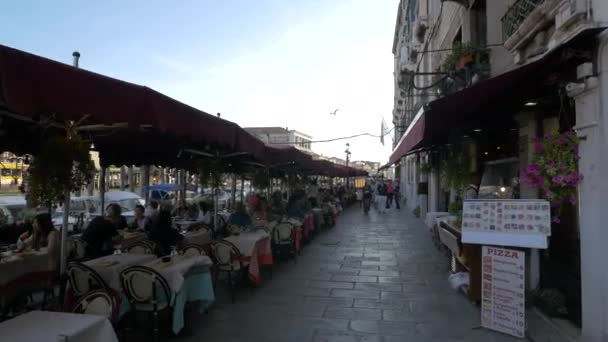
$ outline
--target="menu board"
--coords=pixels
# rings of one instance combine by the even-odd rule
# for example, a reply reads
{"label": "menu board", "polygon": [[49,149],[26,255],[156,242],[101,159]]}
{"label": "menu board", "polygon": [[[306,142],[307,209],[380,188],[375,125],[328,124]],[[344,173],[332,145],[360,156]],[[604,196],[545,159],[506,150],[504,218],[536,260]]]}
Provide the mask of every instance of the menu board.
{"label": "menu board", "polygon": [[525,337],[525,253],[521,251],[493,247],[483,246],[482,257],[482,299],[481,322],[483,327],[521,338]]}
{"label": "menu board", "polygon": [[551,236],[551,209],[548,201],[542,200],[465,200],[463,204],[462,231],[462,241],[468,243],[487,244],[536,248],[547,248],[547,236]]}

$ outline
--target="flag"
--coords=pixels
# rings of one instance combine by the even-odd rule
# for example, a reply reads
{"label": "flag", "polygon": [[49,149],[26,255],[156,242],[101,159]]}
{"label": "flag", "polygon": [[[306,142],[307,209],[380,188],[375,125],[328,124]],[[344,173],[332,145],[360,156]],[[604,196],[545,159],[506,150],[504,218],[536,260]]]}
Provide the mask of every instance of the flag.
{"label": "flag", "polygon": [[384,120],[385,119],[382,119],[381,126],[380,141],[384,147],[384,139],[385,133],[387,130],[386,124]]}

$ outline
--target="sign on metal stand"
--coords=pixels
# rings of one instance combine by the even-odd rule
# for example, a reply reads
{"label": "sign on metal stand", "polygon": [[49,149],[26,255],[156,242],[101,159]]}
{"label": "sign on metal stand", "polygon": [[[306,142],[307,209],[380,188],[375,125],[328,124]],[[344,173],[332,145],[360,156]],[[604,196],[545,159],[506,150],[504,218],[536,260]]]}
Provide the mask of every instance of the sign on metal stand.
{"label": "sign on metal stand", "polygon": [[525,338],[525,253],[522,251],[495,247],[483,246],[482,257],[482,291],[481,322],[483,327],[521,338]]}

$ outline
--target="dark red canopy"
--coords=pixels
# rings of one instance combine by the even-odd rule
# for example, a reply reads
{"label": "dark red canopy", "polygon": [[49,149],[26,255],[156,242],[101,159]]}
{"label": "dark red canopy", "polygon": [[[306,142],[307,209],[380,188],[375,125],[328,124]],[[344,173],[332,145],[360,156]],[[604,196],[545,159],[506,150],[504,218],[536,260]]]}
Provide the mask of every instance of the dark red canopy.
{"label": "dark red canopy", "polygon": [[142,126],[199,144],[210,144],[230,150],[250,153],[257,158],[263,158],[264,145],[236,124],[219,118],[182,103],[146,87],[122,81],[4,46],[0,45],[0,107],[19,115],[34,119],[42,115],[49,117],[58,122],[81,119],[85,115],[90,115],[85,124],[111,124],[128,122],[130,129],[138,129]]}

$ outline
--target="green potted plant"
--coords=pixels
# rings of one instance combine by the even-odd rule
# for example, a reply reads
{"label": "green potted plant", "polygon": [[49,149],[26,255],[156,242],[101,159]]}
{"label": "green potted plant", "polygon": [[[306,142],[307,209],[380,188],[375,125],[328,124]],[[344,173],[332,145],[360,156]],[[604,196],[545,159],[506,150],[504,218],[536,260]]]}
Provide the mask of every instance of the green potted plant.
{"label": "green potted plant", "polygon": [[432,167],[430,163],[421,163],[419,167],[419,171],[423,174],[428,174],[432,171]]}
{"label": "green potted plant", "polygon": [[34,205],[43,205],[50,209],[53,203],[63,202],[66,192],[77,191],[85,184],[89,183],[92,179],[95,168],[89,152],[89,146],[73,131],[69,129],[66,136],[52,136],[45,143],[40,152],[33,161],[29,168],[27,178],[27,195]]}
{"label": "green potted plant", "polygon": [[455,43],[452,48],[452,50],[446,57],[443,64],[443,68],[445,71],[450,70],[458,70],[463,68],[467,65],[475,61],[475,54],[478,49],[470,43]]}
{"label": "green potted plant", "polygon": [[420,218],[421,213],[421,209],[420,206],[417,206],[413,211],[413,213],[416,218]]}

